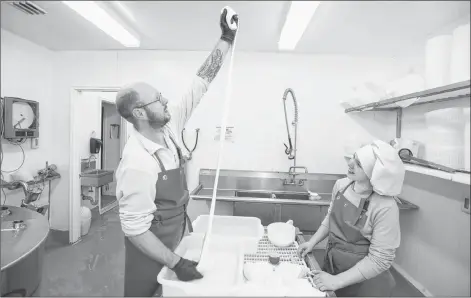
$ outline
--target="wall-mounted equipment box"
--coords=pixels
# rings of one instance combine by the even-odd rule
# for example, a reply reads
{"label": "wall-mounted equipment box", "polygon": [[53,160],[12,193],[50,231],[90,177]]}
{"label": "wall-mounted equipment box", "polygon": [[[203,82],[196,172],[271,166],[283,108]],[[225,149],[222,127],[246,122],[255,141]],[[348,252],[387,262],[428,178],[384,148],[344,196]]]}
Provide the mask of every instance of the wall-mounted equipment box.
{"label": "wall-mounted equipment box", "polygon": [[4,97],[4,139],[29,138],[39,138],[39,102],[19,98],[9,97]]}

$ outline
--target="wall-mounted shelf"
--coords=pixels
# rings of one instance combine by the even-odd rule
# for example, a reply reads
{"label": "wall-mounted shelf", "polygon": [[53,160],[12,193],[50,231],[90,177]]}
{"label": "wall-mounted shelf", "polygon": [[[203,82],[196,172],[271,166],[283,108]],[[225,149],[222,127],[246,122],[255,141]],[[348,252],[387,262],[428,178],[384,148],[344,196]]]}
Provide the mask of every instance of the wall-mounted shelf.
{"label": "wall-mounted shelf", "polygon": [[395,103],[411,99],[420,98],[408,107],[426,104],[435,103],[469,97],[471,93],[470,80],[467,81],[456,83],[422,91],[388,99],[345,109],[345,113],[368,111],[380,111],[384,110],[387,111],[401,109],[403,109]]}
{"label": "wall-mounted shelf", "polygon": [[460,99],[470,97],[471,89],[470,80],[469,80],[444,86],[426,90],[405,95],[358,106],[345,109],[345,113],[369,111],[397,111],[396,126],[396,138],[400,138],[402,130],[402,110],[404,109],[395,103],[416,98],[419,99],[407,107],[409,107],[426,104],[429,104]]}
{"label": "wall-mounted shelf", "polygon": [[450,173],[421,166],[408,164],[405,164],[406,171],[422,174],[440,178],[446,180],[452,181],[463,184],[470,185],[471,175],[467,173],[458,172],[454,173]]}

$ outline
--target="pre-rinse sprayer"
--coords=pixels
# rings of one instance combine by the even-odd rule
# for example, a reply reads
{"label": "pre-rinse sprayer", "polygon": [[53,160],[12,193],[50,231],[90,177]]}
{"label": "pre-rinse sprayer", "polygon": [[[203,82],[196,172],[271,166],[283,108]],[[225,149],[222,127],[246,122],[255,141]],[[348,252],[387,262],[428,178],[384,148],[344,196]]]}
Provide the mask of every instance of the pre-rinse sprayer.
{"label": "pre-rinse sprayer", "polygon": [[[307,168],[305,167],[296,166],[297,144],[297,136],[298,114],[298,108],[296,98],[294,92],[291,88],[287,88],[284,93],[283,98],[286,125],[289,145],[289,147],[285,144],[284,144],[286,148],[285,152],[288,156],[288,159],[293,160],[294,164],[289,169],[289,179],[283,179],[283,185],[291,185],[300,186],[304,185],[305,178],[301,179],[296,179],[297,174],[298,175],[302,173],[295,172],[297,168],[304,170],[304,174],[307,174],[308,172]],[[294,127],[294,146],[293,146],[290,133],[286,108],[286,100],[289,93],[291,94],[293,100],[294,106],[294,121],[291,123]]]}
{"label": "pre-rinse sprayer", "polygon": [[[296,155],[297,135],[298,113],[298,108],[296,98],[294,92],[291,88],[287,88],[283,94],[283,98],[285,117],[287,132],[288,137],[289,147],[285,144],[284,144],[286,148],[284,152],[288,155],[288,159],[293,160],[294,160],[294,167],[296,167]],[[293,100],[294,106],[294,122],[293,120],[292,124],[294,127],[294,148],[292,142],[289,128],[288,121],[286,106],[286,100],[289,93],[291,94]]]}

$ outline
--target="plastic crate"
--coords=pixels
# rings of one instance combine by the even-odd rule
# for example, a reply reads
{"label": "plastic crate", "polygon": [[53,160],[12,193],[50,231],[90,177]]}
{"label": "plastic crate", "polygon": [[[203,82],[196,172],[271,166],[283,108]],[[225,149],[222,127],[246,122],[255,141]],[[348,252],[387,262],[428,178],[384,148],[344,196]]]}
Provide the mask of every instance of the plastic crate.
{"label": "plastic crate", "polygon": [[[213,218],[213,222],[211,234],[216,236],[225,238],[225,241],[232,243],[243,243],[243,249],[245,254],[256,254],[259,242],[264,235],[265,231],[260,219],[255,217],[227,216],[219,216],[215,215]],[[205,234],[207,231],[209,215],[200,215],[193,223],[193,234]]]}
{"label": "plastic crate", "polygon": [[[216,270],[209,270],[206,275],[202,272],[206,276],[202,279],[190,282],[185,282],[178,280],[175,273],[167,267],[164,267],[158,275],[157,280],[162,286],[162,297],[189,296],[231,296],[231,293],[235,291],[244,283],[243,270],[244,259],[243,246],[227,242],[225,239],[212,234],[208,249],[208,255],[214,258],[211,263],[219,268]],[[191,234],[182,239],[175,251],[177,255],[190,259],[197,260],[202,248],[204,234]],[[213,253],[216,251],[220,253]]]}

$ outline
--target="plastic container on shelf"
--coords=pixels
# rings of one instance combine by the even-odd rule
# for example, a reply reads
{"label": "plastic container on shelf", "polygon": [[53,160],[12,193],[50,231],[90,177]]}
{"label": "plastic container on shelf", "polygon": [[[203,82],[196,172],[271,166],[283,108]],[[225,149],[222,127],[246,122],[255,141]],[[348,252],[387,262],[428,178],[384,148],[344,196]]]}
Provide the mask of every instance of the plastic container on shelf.
{"label": "plastic container on shelf", "polygon": [[464,125],[465,119],[463,109],[462,107],[455,107],[453,108],[448,108],[431,111],[425,114],[425,118],[428,125],[433,125],[454,126],[460,126]]}
{"label": "plastic container on shelf", "polygon": [[426,147],[426,160],[435,163],[455,169],[464,169],[464,146],[456,146],[434,145],[430,145]]}
{"label": "plastic container on shelf", "polygon": [[[259,218],[253,217],[229,216],[222,216],[214,215],[211,234],[225,239],[224,241],[236,243],[240,242],[244,243],[243,248],[245,253],[249,254],[253,254],[257,252],[258,243],[264,234],[264,228]],[[193,227],[193,234],[205,234],[207,231],[209,215],[201,215],[192,223]]]}
{"label": "plastic container on shelf", "polygon": [[425,83],[427,89],[435,88],[449,84],[450,80],[450,60],[451,56],[452,34],[442,35],[433,37],[427,40],[425,48]]}
{"label": "plastic container on shelf", "polygon": [[456,28],[453,32],[451,51],[450,64],[450,83],[455,83],[470,80],[470,23],[467,23]]}
{"label": "plastic container on shelf", "polygon": [[464,146],[463,133],[463,127],[457,127],[445,128],[440,126],[431,125],[427,127],[429,133],[427,143],[426,141],[426,146]]}
{"label": "plastic container on shelf", "polygon": [[470,157],[471,153],[470,148],[470,108],[465,108],[464,111],[465,119],[464,138],[464,169],[468,171],[470,171],[471,166],[470,163]]}
{"label": "plastic container on shelf", "polygon": [[90,228],[92,215],[91,212],[91,211],[88,207],[84,206],[82,206],[81,209],[81,236],[84,236],[88,234]]}

